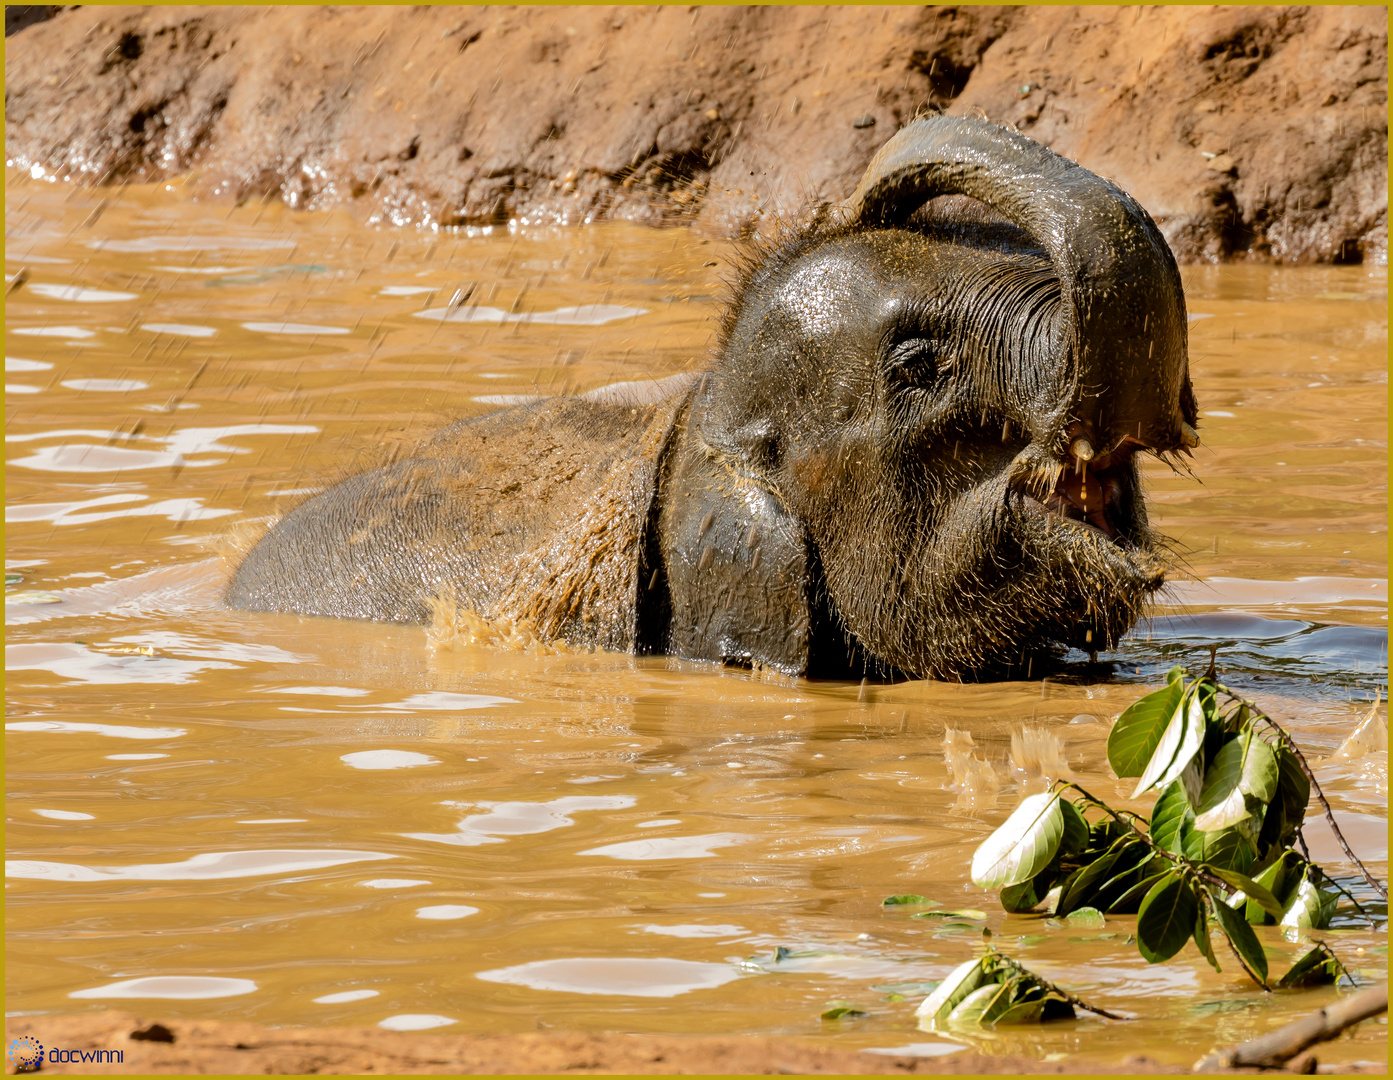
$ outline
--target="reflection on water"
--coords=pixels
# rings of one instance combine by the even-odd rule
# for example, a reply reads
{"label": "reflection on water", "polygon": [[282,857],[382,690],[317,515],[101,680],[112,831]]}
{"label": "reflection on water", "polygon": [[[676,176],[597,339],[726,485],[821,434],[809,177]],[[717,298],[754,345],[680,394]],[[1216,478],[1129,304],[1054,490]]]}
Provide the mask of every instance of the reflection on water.
{"label": "reflection on water", "polygon": [[[7,296],[7,551],[8,979],[10,1007],[35,1012],[111,1007],[108,998],[155,999],[169,1015],[465,1031],[532,1031],[539,1013],[561,1029],[790,1033],[885,1053],[951,1054],[963,1036],[919,1033],[912,1010],[931,985],[978,947],[983,933],[1046,976],[1139,1019],[1123,1026],[1092,1019],[972,1037],[974,1047],[1035,1055],[1147,1053],[1179,1064],[1333,999],[1334,991],[1262,996],[1192,953],[1150,967],[1128,942],[1131,918],[1090,926],[1005,913],[966,879],[971,850],[1029,792],[1062,775],[1124,805],[1132,787],[1109,777],[1103,748],[1112,719],[1173,663],[1205,664],[1214,645],[1227,683],[1264,703],[1309,749],[1347,835],[1386,874],[1387,712],[1370,704],[1386,682],[1386,336],[1382,269],[1187,268],[1194,374],[1204,419],[1193,479],[1148,465],[1153,521],[1173,538],[1183,568],[1153,618],[1095,666],[1083,655],[1049,681],[975,686],[810,684],[672,660],[465,645],[432,651],[423,629],[231,612],[217,602],[229,566],[273,518],[324,486],[401,453],[445,423],[502,401],[558,393],[642,394],[703,361],[733,252],[691,233],[620,226],[437,234],[368,231],[337,215],[297,216],[277,206],[195,206],[164,190],[70,191],[13,177],[7,191],[7,276],[41,265],[43,281]],[[1349,919],[1325,936],[1360,977],[1384,978],[1387,936]],[[1324,1049],[1323,1062],[1382,1058],[1378,1028]],[[1308,946],[1269,926],[1257,930],[1277,971]],[[1346,878],[1352,870],[1318,822],[1308,832],[1314,854]],[[908,891],[939,902],[923,916],[880,908],[881,898]],[[831,1000],[849,1000],[867,1016],[830,1025],[818,1019]]]}

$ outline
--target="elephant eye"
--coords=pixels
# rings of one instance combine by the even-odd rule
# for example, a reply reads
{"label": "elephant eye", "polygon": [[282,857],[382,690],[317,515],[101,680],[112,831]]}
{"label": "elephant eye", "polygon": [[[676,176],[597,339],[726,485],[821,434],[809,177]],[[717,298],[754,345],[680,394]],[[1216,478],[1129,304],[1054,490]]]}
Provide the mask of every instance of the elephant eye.
{"label": "elephant eye", "polygon": [[889,374],[892,380],[908,386],[928,388],[938,381],[943,364],[940,346],[935,340],[927,337],[909,337],[892,344],[887,357]]}

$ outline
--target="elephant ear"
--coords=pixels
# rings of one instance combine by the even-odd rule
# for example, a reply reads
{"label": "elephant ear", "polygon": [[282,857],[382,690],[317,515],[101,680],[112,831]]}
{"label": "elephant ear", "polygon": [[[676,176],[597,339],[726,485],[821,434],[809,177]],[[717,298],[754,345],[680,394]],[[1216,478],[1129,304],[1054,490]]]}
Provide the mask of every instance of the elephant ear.
{"label": "elephant ear", "polygon": [[[1047,254],[1059,281],[1072,376],[1075,386],[1095,385],[1101,375],[1110,383],[1130,382],[1149,399],[1150,407],[1122,410],[1153,417],[1138,434],[1154,448],[1169,448],[1189,442],[1181,422],[1195,423],[1188,378],[1186,312],[1178,269],[1163,236],[1148,213],[1120,187],[1018,133],[987,121],[941,116],[925,117],[903,128],[876,153],[854,193],[836,209],[842,221],[855,228],[902,227],[919,207],[935,196],[957,194],[977,199],[1027,232]],[[1170,404],[1165,416],[1154,416],[1156,401]]]}

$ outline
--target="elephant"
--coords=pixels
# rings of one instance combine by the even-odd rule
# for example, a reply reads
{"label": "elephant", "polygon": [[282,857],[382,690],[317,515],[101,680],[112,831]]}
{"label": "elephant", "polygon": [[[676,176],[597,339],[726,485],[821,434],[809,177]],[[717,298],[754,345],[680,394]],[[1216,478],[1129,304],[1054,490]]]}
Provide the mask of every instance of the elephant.
{"label": "elephant", "polygon": [[645,390],[632,384],[506,408],[449,425],[412,456],[339,483],[291,511],[256,545],[234,574],[225,598],[234,608],[410,623],[428,623],[442,596],[487,620],[505,619],[549,642],[758,667],[811,678],[984,680],[1042,675],[1068,649],[1110,649],[1144,611],[1172,563],[1168,542],[1149,526],[1137,455],[1148,452],[1175,466],[1199,442],[1183,290],[1174,258],[1151,216],[1121,188],[1012,130],[980,120],[931,115],[904,126],[878,151],[849,199],[819,207],[746,260],[707,364]]}

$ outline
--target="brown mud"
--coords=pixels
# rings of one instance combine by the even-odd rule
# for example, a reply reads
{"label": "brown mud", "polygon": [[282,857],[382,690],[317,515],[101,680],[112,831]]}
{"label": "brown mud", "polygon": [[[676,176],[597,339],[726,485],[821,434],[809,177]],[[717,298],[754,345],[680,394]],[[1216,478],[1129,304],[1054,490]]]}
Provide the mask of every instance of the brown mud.
{"label": "brown mud", "polygon": [[[1158,1074],[1186,1073],[1186,1068],[1135,1055],[1111,1064],[1072,1059],[1044,1062],[1013,1055],[985,1055],[970,1050],[944,1057],[882,1056],[786,1038],[560,1033],[477,1036],[424,1035],[349,1028],[278,1028],[242,1022],[159,1020],[118,1011],[94,1015],[10,1019],[5,1042],[31,1034],[47,1047],[73,1051],[120,1050],[122,1063],[44,1064],[42,1074],[485,1074],[550,1074],[827,1075],[871,1074],[1002,1075]],[[1341,1073],[1374,1072],[1375,1067],[1341,1066]]]}
{"label": "brown mud", "polygon": [[242,199],[277,196],[296,208],[353,205],[375,220],[433,225],[616,218],[655,224],[693,219],[727,235],[791,213],[810,200],[843,198],[885,138],[926,107],[1000,120],[1122,184],[1153,213],[1182,262],[1254,257],[1286,263],[1383,261],[1387,248],[1387,11],[1385,7],[413,7],[92,7],[38,9],[52,18],[28,25],[16,14],[6,58],[7,160],[94,184],[158,180],[197,169],[202,190]]}

